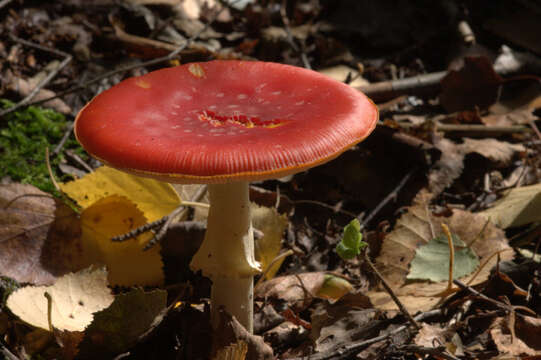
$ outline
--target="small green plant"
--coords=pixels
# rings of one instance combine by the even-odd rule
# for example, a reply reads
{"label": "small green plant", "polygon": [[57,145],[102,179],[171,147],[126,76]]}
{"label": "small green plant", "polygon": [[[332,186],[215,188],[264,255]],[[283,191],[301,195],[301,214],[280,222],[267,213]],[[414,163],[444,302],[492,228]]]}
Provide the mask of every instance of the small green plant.
{"label": "small green plant", "polygon": [[[67,128],[68,123],[63,115],[52,110],[29,106],[28,108],[13,112],[4,116],[0,123],[0,177],[8,176],[14,181],[31,184],[47,192],[54,192],[55,190],[48,173],[45,158],[45,149],[54,147],[59,143]],[[74,139],[69,139],[64,146],[71,149],[79,155],[85,157],[82,149]],[[54,170],[63,160],[63,156],[59,155],[51,159],[51,165]],[[14,104],[8,100],[0,99],[0,108],[10,107]]]}
{"label": "small green plant", "polygon": [[336,251],[341,258],[345,260],[349,260],[354,258],[359,255],[362,249],[368,245],[366,242],[362,241],[361,226],[358,219],[353,219],[349,224],[344,227],[344,232],[341,240],[336,247]]}

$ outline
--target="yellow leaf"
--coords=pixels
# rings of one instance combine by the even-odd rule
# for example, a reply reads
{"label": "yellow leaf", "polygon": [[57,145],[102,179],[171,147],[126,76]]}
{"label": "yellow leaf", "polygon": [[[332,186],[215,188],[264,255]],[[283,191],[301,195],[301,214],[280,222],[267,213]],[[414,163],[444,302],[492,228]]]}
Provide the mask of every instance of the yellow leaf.
{"label": "yellow leaf", "polygon": [[252,220],[254,228],[263,232],[263,237],[256,242],[256,259],[261,262],[262,269],[266,272],[266,280],[273,278],[283,262],[284,258],[276,262],[268,272],[267,267],[280,252],[282,236],[287,225],[287,216],[278,214],[277,210],[273,208],[269,208],[252,204]]}
{"label": "yellow leaf", "polygon": [[220,349],[216,354],[212,360],[245,360],[248,350],[248,346],[246,342],[240,339],[239,341],[230,345]]}
{"label": "yellow leaf", "polygon": [[147,251],[141,250],[152,237],[152,234],[147,232],[137,237],[121,242],[112,242],[111,238],[118,235],[124,234],[146,223],[145,215],[130,200],[117,195],[112,195],[98,201],[84,210],[81,215],[81,223],[82,229],[81,242],[85,259],[92,264],[103,264],[107,266],[109,272],[108,277],[110,284],[127,286],[134,285],[159,285],[163,283],[164,277],[162,269],[162,262],[160,252],[161,247],[157,245]]}
{"label": "yellow leaf", "polygon": [[180,205],[180,199],[177,193],[170,184],[152,179],[140,177],[123,172],[107,166],[104,166],[97,169],[93,172],[80,179],[66,183],[60,184],[60,189],[77,202],[82,208],[86,208],[97,201],[109,195],[118,195],[123,196],[134,202],[137,206],[142,211],[149,222],[157,220],[168,214]]}
{"label": "yellow leaf", "polygon": [[10,295],[7,301],[8,308],[23,321],[36,327],[49,330],[48,313],[48,301],[44,294],[49,293],[51,300],[51,322],[54,328],[61,330],[76,331],[82,331],[91,323],[94,313],[110,306],[114,299],[107,285],[105,269],[94,269],[90,268],[65,275],[57,280],[53,286],[29,286],[19,289]]}
{"label": "yellow leaf", "polygon": [[327,299],[332,301],[336,301],[353,290],[353,286],[345,279],[330,274],[326,274],[325,279],[322,285],[316,293],[316,296]]}

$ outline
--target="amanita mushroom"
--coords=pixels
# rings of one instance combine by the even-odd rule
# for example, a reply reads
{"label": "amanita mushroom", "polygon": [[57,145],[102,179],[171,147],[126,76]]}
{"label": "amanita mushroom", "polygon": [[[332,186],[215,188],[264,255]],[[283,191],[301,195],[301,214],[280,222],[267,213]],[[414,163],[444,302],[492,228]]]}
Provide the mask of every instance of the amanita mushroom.
{"label": "amanita mushroom", "polygon": [[95,97],[76,117],[75,136],[88,152],[106,164],[127,172],[172,183],[209,183],[210,208],[205,239],[191,263],[192,270],[200,270],[212,280],[211,303],[213,324],[216,320],[217,309],[223,306],[251,332],[253,327],[253,276],[261,271],[259,263],[255,260],[248,191],[250,181],[284,177],[327,162],[362,140],[374,129],[378,116],[377,108],[366,96],[346,85],[313,71],[277,63],[236,61],[212,61],[189,64],[160,70],[126,80]]}

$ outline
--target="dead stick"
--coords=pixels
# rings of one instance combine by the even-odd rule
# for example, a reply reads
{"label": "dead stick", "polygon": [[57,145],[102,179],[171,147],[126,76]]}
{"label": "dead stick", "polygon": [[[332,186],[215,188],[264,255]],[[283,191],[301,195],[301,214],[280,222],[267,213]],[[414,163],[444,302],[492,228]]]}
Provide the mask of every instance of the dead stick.
{"label": "dead stick", "polygon": [[[289,359],[290,360],[341,360],[350,359],[354,353],[358,352],[364,348],[371,345],[390,338],[396,334],[408,329],[408,325],[401,325],[388,333],[369,339],[350,343],[336,348],[332,348],[326,351],[315,354],[308,357]],[[418,314],[413,318],[417,321],[421,321],[434,316],[440,316],[443,312],[440,308],[435,310],[432,310]]]}
{"label": "dead stick", "polygon": [[369,258],[367,250],[364,254],[365,260],[371,269],[381,282],[383,286],[391,297],[402,313],[414,327],[418,330],[421,328],[417,322],[411,315],[405,307],[394,293],[390,286],[376,268]]}
{"label": "dead stick", "polygon": [[[355,88],[364,93],[375,101],[382,101],[402,95],[415,95],[433,91],[439,88],[440,82],[448,73],[447,70],[400,79],[380,82],[358,87]],[[502,66],[494,66],[494,71],[500,75],[504,75],[519,71],[522,64],[517,64],[517,66],[510,68]],[[528,59],[537,66],[537,59]]]}
{"label": "dead stick", "polygon": [[[516,133],[529,132],[533,131],[530,127],[522,125],[500,126],[495,126],[476,124],[443,124],[436,122],[435,125],[435,130],[448,133],[451,132],[473,132],[486,133],[487,136],[500,133],[505,134]],[[412,124],[406,123],[398,123],[399,126],[406,129],[416,127]],[[383,125],[384,127],[384,122],[378,122],[378,125]]]}
{"label": "dead stick", "polygon": [[434,347],[426,347],[415,345],[404,345],[397,348],[398,351],[403,351],[413,353],[418,353],[432,356],[438,359],[440,358],[448,360],[458,360],[460,359],[446,352],[446,348],[444,346]]}
{"label": "dead stick", "polygon": [[1,9],[6,6],[14,0],[3,0],[1,1],[0,2],[0,9]]}
{"label": "dead stick", "polygon": [[374,208],[371,212],[361,223],[361,229],[363,229],[382,208],[392,199],[396,197],[398,193],[407,182],[414,173],[416,172],[417,168],[414,168],[404,176],[396,187]]}
{"label": "dead stick", "polygon": [[29,104],[42,88],[44,87],[72,60],[72,56],[54,49],[43,48],[43,47],[21,39],[12,36],[12,39],[15,41],[53,53],[58,55],[63,53],[65,57],[58,67],[47,74],[47,76],[41,80],[29,94],[15,105],[1,111],[0,112],[0,117],[1,117],[18,109]]}
{"label": "dead stick", "polygon": [[312,69],[307,56],[302,41],[300,47],[295,43],[289,24],[289,19],[287,16],[286,10],[287,0],[282,0],[280,8],[280,13],[281,17],[286,33],[288,41],[295,52],[299,53],[301,57],[304,67],[308,69]]}
{"label": "dead stick", "polygon": [[85,88],[104,79],[112,76],[116,74],[126,72],[134,69],[159,64],[174,59],[178,54],[189,46],[213,23],[226,7],[223,7],[215,13],[209,22],[205,23],[205,25],[191,37],[186,40],[183,44],[178,46],[175,50],[164,56],[143,62],[136,64],[127,66],[111,71],[105,73],[85,82],[82,84],[76,85],[55,95],[38,101],[32,102],[28,105],[40,104],[63,96]]}
{"label": "dead stick", "polygon": [[474,289],[474,288],[463,283],[460,280],[456,279],[452,282],[461,288],[461,289],[465,290],[478,297],[484,300],[489,302],[498,307],[507,311],[513,311],[512,307],[502,302],[490,298]]}
{"label": "dead stick", "polygon": [[4,355],[4,357],[8,360],[21,360],[20,358],[16,356],[8,350],[8,348],[2,344],[0,347],[0,354]]}
{"label": "dead stick", "polygon": [[54,155],[58,155],[60,151],[64,146],[69,137],[70,137],[74,127],[74,122],[71,122],[67,129],[66,130],[62,138],[55,148],[54,147],[53,153]]}

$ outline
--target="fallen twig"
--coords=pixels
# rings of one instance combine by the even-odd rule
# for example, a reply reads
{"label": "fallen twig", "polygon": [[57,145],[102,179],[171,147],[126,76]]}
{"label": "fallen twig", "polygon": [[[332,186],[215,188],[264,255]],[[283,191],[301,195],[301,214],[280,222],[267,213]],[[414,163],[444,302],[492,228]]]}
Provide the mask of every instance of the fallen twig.
{"label": "fallen twig", "polygon": [[180,45],[168,54],[164,56],[139,63],[126,66],[107,72],[96,77],[81,84],[76,85],[56,94],[55,96],[49,97],[38,101],[32,102],[27,105],[34,105],[43,103],[63,96],[85,88],[104,79],[112,76],[116,74],[126,72],[138,68],[154,65],[172,60],[181,52],[185,49],[206,30],[216,19],[226,7],[223,7],[214,13],[211,19],[198,31],[191,37],[186,40],[184,44]]}
{"label": "fallen twig", "polygon": [[[166,221],[160,230],[156,234],[145,246],[142,250],[146,251],[152,248],[155,244],[160,242],[165,235],[169,227],[177,217],[182,217],[185,211],[186,211],[186,207],[181,206],[176,213],[174,212],[168,216]],[[190,201],[196,202],[202,199],[207,191],[207,185],[202,185],[204,186],[199,187],[198,191],[193,195]]]}
{"label": "fallen twig", "polygon": [[20,358],[15,355],[8,350],[4,345],[1,345],[0,348],[0,354],[4,355],[4,357],[8,360],[20,360]]}
{"label": "fallen twig", "polygon": [[461,289],[465,290],[478,297],[498,307],[507,311],[513,311],[513,307],[509,305],[499,301],[492,299],[476,290],[470,286],[463,283],[460,280],[456,279],[452,282],[461,288]]}
{"label": "fallen twig", "polygon": [[431,355],[435,358],[439,359],[440,358],[448,360],[458,360],[460,359],[446,352],[446,348],[444,346],[434,347],[427,347],[415,345],[404,345],[397,348],[398,351],[402,351],[406,352],[423,354],[427,355]]}
{"label": "fallen twig", "polygon": [[419,330],[420,326],[417,322],[394,293],[390,286],[387,282],[379,272],[369,258],[367,250],[364,254],[365,261],[369,265],[371,269],[381,282],[383,286],[391,297],[402,313],[408,320],[415,329]]}
{"label": "fallen twig", "polygon": [[58,154],[65,144],[66,142],[69,138],[70,137],[73,130],[74,124],[72,121],[66,130],[62,138],[55,148],[54,149],[52,153],[55,155],[59,155]]}
{"label": "fallen twig", "polygon": [[37,44],[35,44],[26,40],[20,39],[12,35],[11,34],[11,39],[16,42],[45,51],[64,57],[64,59],[55,69],[48,73],[46,77],[41,80],[27,96],[16,104],[6,109],[0,111],[0,117],[1,117],[18,109],[29,104],[42,88],[46,85],[72,60],[72,56],[59,50],[47,48]]}
{"label": "fallen twig", "polygon": [[[483,134],[483,136],[492,136],[500,134],[510,134],[517,133],[530,132],[534,131],[528,126],[522,125],[496,126],[477,124],[443,124],[436,121],[434,124],[434,130],[447,133],[476,133]],[[417,126],[409,123],[396,123],[402,128],[412,128]],[[384,125],[384,123],[380,121],[378,125]]]}
{"label": "fallen twig", "polygon": [[[203,206],[208,207],[208,205],[206,204],[189,201],[183,201],[178,207],[169,214],[155,221],[141,226],[127,233],[110,238],[112,242],[122,242],[138,236],[144,233],[155,229],[160,228],[160,233],[164,227],[166,228],[171,224],[169,223],[184,211],[186,207],[195,206]],[[156,237],[152,238],[143,250],[147,250],[154,245],[153,241]]]}
{"label": "fallen twig", "polygon": [[94,171],[94,169],[79,157],[77,154],[70,150],[67,150],[63,153],[65,153],[65,155],[71,159],[76,162],[83,167],[86,171],[90,173]]}
{"label": "fallen twig", "polygon": [[289,24],[289,19],[287,16],[286,10],[287,4],[287,0],[282,0],[280,8],[280,13],[282,21],[284,25],[284,28],[286,32],[288,42],[295,52],[299,53],[304,67],[307,69],[312,69],[305,51],[304,45],[301,41],[301,46],[299,46],[295,43]]}
{"label": "fallen twig", "polygon": [[[448,74],[447,70],[410,77],[394,80],[379,82],[357,87],[356,88],[377,102],[382,101],[386,101],[392,98],[403,95],[418,95],[436,92],[440,86],[440,81]],[[506,75],[515,73],[521,69],[525,64],[517,62],[514,67],[505,66],[497,64],[494,67],[494,71],[501,75]],[[539,66],[541,62],[540,60],[530,55],[525,61],[529,61],[535,66]]]}
{"label": "fallen twig", "polygon": [[[403,325],[398,327],[386,334],[382,335],[366,340],[354,342],[335,348],[306,357],[290,359],[291,360],[343,360],[350,359],[352,355],[360,351],[366,347],[381,341],[388,339],[401,332],[408,329],[408,325]],[[440,315],[444,312],[440,309],[437,309],[418,314],[414,318],[415,321],[422,321],[431,317]]]}
{"label": "fallen twig", "polygon": [[1,1],[0,2],[0,9],[1,9],[6,6],[14,0],[3,0]]}
{"label": "fallen twig", "polygon": [[410,178],[417,170],[417,168],[414,168],[404,176],[396,187],[376,206],[365,219],[361,221],[361,229],[364,229],[366,226],[379,211],[390,201],[397,196],[398,192],[402,189]]}

